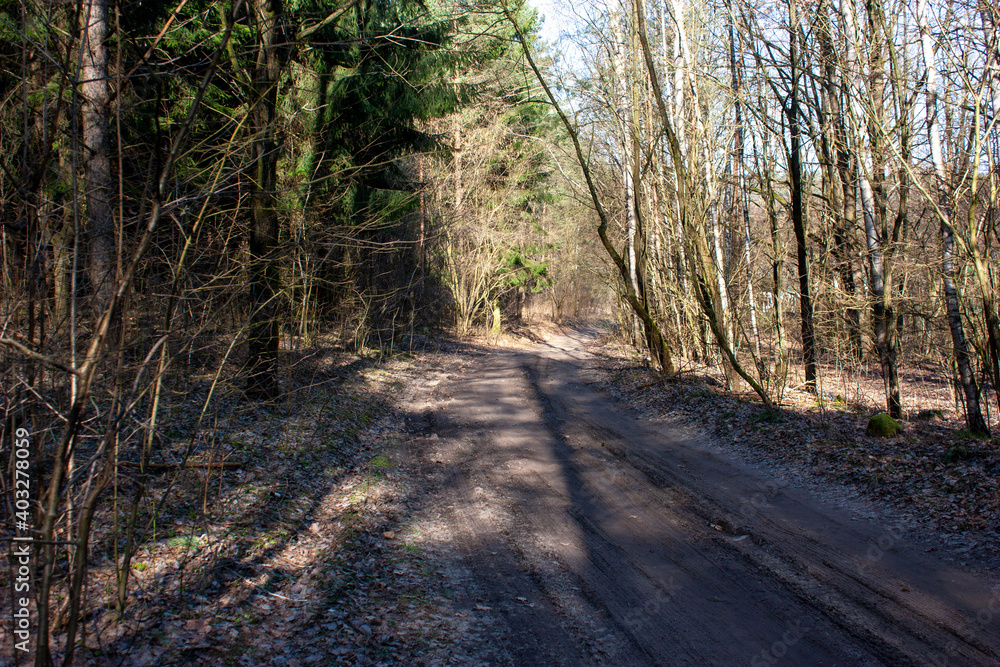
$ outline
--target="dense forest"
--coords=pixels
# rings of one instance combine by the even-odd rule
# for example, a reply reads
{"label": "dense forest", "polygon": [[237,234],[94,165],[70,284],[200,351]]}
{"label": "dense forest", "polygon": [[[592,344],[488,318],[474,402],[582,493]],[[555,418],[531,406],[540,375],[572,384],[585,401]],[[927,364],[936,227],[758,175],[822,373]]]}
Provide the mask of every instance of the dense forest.
{"label": "dense forest", "polygon": [[[199,402],[179,450],[185,459],[203,452],[220,405],[270,405],[297,401],[297,365],[320,349],[337,348],[365,358],[413,351],[428,334],[497,333],[539,319],[608,319],[667,380],[695,364],[722,368],[727,388],[753,391],[767,410],[777,410],[792,384],[821,394],[824,373],[876,373],[884,386],[881,407],[896,420],[919,409],[902,389],[907,372],[944,377],[970,434],[987,437],[1000,414],[1000,266],[1000,10],[986,0],[816,0],[779,3],[733,0],[688,5],[682,0],[573,3],[560,44],[544,43],[539,12],[519,0],[291,0],[64,2],[0,1],[0,394],[6,534],[32,537],[39,666],[50,664],[49,646],[70,665],[88,605],[126,614],[132,557],[150,536],[171,489],[149,490],[182,403]],[[118,578],[100,601],[85,594],[96,551],[114,565]],[[30,493],[15,495],[18,471],[30,472]],[[95,521],[115,526],[94,544]]]}
{"label": "dense forest", "polygon": [[725,367],[729,386],[747,382],[769,408],[789,381],[789,363],[801,361],[805,388],[816,391],[822,363],[862,364],[873,358],[885,383],[885,409],[896,419],[904,414],[899,379],[901,354],[911,361],[936,356],[938,367],[952,376],[970,431],[985,435],[991,406],[982,392],[1000,381],[995,273],[998,133],[994,111],[1000,104],[997,13],[990,5],[843,3],[788,4],[779,10],[748,5],[687,8],[682,1],[652,7],[638,1],[587,16],[574,90],[588,125],[577,128],[564,116],[599,215],[601,238],[619,275],[617,288],[652,359],[669,374],[678,358],[714,358]]}

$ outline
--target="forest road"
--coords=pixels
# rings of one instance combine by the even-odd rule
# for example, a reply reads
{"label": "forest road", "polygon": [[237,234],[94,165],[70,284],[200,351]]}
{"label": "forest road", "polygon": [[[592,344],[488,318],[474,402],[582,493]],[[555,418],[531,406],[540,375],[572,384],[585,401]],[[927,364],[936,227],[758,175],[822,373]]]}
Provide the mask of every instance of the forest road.
{"label": "forest road", "polygon": [[442,570],[454,587],[455,601],[471,618],[463,652],[490,664],[539,665],[1000,665],[1000,589],[955,565],[939,561],[894,528],[813,496],[809,491],[780,484],[704,445],[704,437],[686,428],[645,423],[587,383],[586,368],[597,361],[585,349],[597,332],[576,329],[524,350],[500,350],[457,358],[456,364],[428,375],[414,393],[410,463],[428,484],[424,512],[434,516],[434,536],[453,563]]}

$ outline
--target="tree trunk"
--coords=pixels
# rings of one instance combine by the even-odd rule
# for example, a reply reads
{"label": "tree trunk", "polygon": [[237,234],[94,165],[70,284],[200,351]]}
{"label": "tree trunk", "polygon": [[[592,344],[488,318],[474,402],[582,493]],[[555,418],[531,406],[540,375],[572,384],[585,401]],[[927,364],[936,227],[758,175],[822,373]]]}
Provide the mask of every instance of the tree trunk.
{"label": "tree trunk", "polygon": [[635,314],[650,332],[655,349],[651,351],[651,357],[658,362],[665,373],[674,374],[674,369],[668,344],[661,334],[658,326],[632,289],[629,278],[627,263],[611,241],[607,233],[609,217],[599,195],[578,135],[574,125],[565,114],[534,60],[527,41],[517,22],[506,7],[502,10],[514,29],[517,38],[522,47],[531,69],[557,114],[570,137],[578,163],[582,169],[589,193],[600,220],[597,232],[602,244],[619,273],[626,291],[625,297]]}
{"label": "tree trunk", "polygon": [[784,288],[783,270],[784,258],[784,250],[781,240],[770,163],[766,141],[764,147],[763,165],[761,173],[765,183],[763,195],[765,199],[769,223],[772,251],[772,294],[774,313],[774,321],[776,344],[774,348],[774,373],[777,378],[784,378],[787,372],[788,358],[788,351],[782,304],[782,299]]}
{"label": "tree trunk", "polygon": [[997,315],[997,303],[995,298],[991,295],[984,298],[984,307],[986,319],[989,355],[989,364],[994,393],[998,408],[1000,410],[1000,320]]}
{"label": "tree trunk", "polygon": [[[624,15],[615,13],[610,3],[607,10],[612,17],[612,36],[614,52],[614,66],[615,106],[619,111],[621,119],[618,126],[622,158],[621,163],[624,203],[626,245],[624,254],[628,267],[628,277],[632,291],[644,307],[648,308],[643,282],[640,275],[640,250],[641,238],[638,227],[637,189],[639,151],[635,113],[634,78],[628,56],[629,51],[623,27],[628,21]],[[632,324],[630,335],[634,345],[639,348],[640,335],[652,358],[655,352],[651,346],[648,328],[640,318],[636,316],[630,319]]]}
{"label": "tree trunk", "polygon": [[[87,258],[87,272],[92,295],[95,317],[99,318],[114,294],[115,242],[112,197],[112,180],[109,140],[108,108],[110,96],[107,66],[108,0],[87,0],[82,12],[81,57],[82,126],[84,146]],[[118,327],[113,325],[111,331],[117,331]]]}
{"label": "tree trunk", "polygon": [[253,83],[255,103],[251,113],[251,120],[254,136],[253,153],[255,166],[251,194],[251,218],[249,243],[251,312],[248,327],[248,377],[245,395],[251,399],[274,399],[279,393],[276,370],[280,331],[278,317],[279,274],[275,258],[271,256],[278,242],[279,223],[276,208],[277,165],[279,149],[276,138],[278,80],[280,73],[278,49],[282,7],[279,0],[255,0],[250,7],[259,33]]}
{"label": "tree trunk", "polygon": [[[886,186],[886,167],[888,151],[885,145],[888,132],[884,104],[885,79],[886,33],[881,0],[867,0],[869,45],[869,93],[871,112],[868,122],[868,134],[870,142],[870,160],[865,152],[865,164],[871,163],[871,184],[862,179],[863,204],[866,211],[866,231],[868,240],[872,285],[880,285],[881,291],[874,291],[873,320],[875,325],[876,341],[884,383],[887,411],[895,420],[903,417],[902,402],[898,374],[898,340],[893,301],[893,249],[897,237],[889,237]],[[901,207],[906,205],[905,194],[900,192]],[[905,140],[906,130],[899,132],[901,144]],[[864,126],[859,122],[858,139],[862,146],[860,130]]]}
{"label": "tree trunk", "polygon": [[881,181],[884,176],[881,166],[874,161],[863,135],[865,127],[873,144],[880,144],[879,135],[882,131],[882,98],[884,86],[882,74],[882,56],[884,45],[879,33],[881,24],[872,13],[878,10],[869,6],[870,52],[870,66],[869,103],[871,110],[867,125],[864,121],[865,111],[857,84],[862,75],[858,53],[859,36],[853,0],[842,0],[841,9],[846,40],[845,79],[849,82],[847,88],[851,131],[845,143],[848,150],[853,153],[853,161],[860,186],[866,243],[868,252],[869,284],[873,296],[872,309],[875,340],[885,387],[887,409],[891,417],[898,419],[903,417],[896,365],[895,339],[890,334],[887,320],[892,317],[891,287],[883,249],[885,238],[885,207],[877,202],[867,171],[871,167],[873,175]]}
{"label": "tree trunk", "polygon": [[[684,161],[680,142],[671,122],[646,34],[645,8],[643,0],[636,0],[636,30],[642,50],[648,78],[657,107],[676,178],[679,217],[682,227],[688,228],[693,254],[691,258],[696,295],[719,347],[734,372],[751,386],[760,398],[768,411],[775,411],[774,404],[762,385],[747,373],[739,363],[721,328],[708,287],[708,272],[700,271],[707,264],[711,264],[702,234],[690,232],[691,218],[688,214],[688,205],[693,202],[687,167]],[[546,90],[550,101],[555,104],[553,96]],[[582,154],[577,143],[577,154]],[[564,124],[569,125],[563,115]],[[537,76],[538,71],[533,67]]]}
{"label": "tree trunk", "polygon": [[[612,28],[616,51],[613,64],[616,72],[616,106],[621,110],[621,122],[619,126],[623,156],[622,162],[625,208],[627,243],[623,258],[625,264],[622,278],[626,282],[625,299],[632,305],[635,339],[642,337],[653,364],[667,372],[673,372],[669,346],[656,323],[647,294],[647,241],[640,206],[639,191],[641,187],[640,149],[639,136],[637,77],[637,63],[628,57],[630,51],[634,56],[634,30],[627,30],[632,18],[620,15],[613,19]],[[609,6],[609,13],[614,14],[614,9]]]}
{"label": "tree trunk", "polygon": [[941,223],[943,285],[949,326],[952,338],[959,380],[963,390],[968,428],[974,433],[987,435],[990,431],[983,417],[980,402],[980,391],[972,371],[968,346],[962,322],[958,289],[955,280],[955,243],[951,217],[951,205],[943,156],[937,110],[938,83],[933,42],[929,29],[927,0],[917,0],[917,17],[925,66],[927,127],[932,159],[936,174],[937,210]]}
{"label": "tree trunk", "polygon": [[[1000,144],[1000,83],[1000,21],[1000,11],[996,6],[984,1],[980,5],[981,18],[988,37],[988,56],[986,69],[991,103],[991,116],[994,145]],[[996,291],[989,279],[991,275],[988,268],[985,273],[986,280],[979,279],[983,289],[993,388],[999,411],[1000,409],[1000,317],[998,317],[998,306],[995,296]],[[996,210],[998,200],[996,188],[991,188],[991,207]],[[994,164],[995,177],[1000,177],[1000,164]]]}
{"label": "tree trunk", "polygon": [[823,98],[827,119],[824,136],[824,159],[830,163],[823,172],[830,186],[829,193],[830,206],[835,220],[833,230],[835,269],[840,279],[848,302],[844,309],[844,319],[846,324],[849,356],[856,364],[863,360],[863,347],[861,329],[861,313],[856,304],[857,287],[861,280],[856,279],[852,235],[856,226],[857,192],[854,163],[847,144],[846,123],[841,105],[842,83],[838,67],[839,63],[833,44],[829,1],[821,0],[817,15],[817,35],[824,67],[822,83]]}
{"label": "tree trunk", "polygon": [[806,391],[816,392],[817,374],[815,339],[813,321],[813,308],[810,290],[807,247],[806,221],[803,198],[802,167],[802,155],[800,123],[801,115],[799,93],[799,54],[798,50],[799,22],[796,0],[789,0],[789,54],[791,87],[788,104],[785,109],[789,129],[790,141],[788,160],[789,164],[791,208],[792,222],[796,239],[797,262],[800,296],[801,331]]}
{"label": "tree trunk", "polygon": [[[682,91],[689,92],[696,139],[689,148],[689,155],[701,153],[700,165],[707,193],[707,203],[706,218],[709,225],[712,241],[710,254],[715,296],[714,300],[718,305],[714,307],[714,313],[719,318],[718,329],[726,339],[720,343],[721,364],[725,374],[727,390],[738,386],[740,376],[729,363],[729,357],[722,348],[734,346],[735,342],[728,290],[725,262],[716,196],[716,176],[712,167],[711,143],[706,121],[707,109],[703,109],[699,98],[697,85],[693,75],[694,64],[686,29],[685,5],[683,0],[673,0],[676,40],[679,51],[679,60],[681,76],[675,83]],[[688,133],[686,129],[686,111],[683,106],[683,92],[676,91],[678,108],[675,127],[679,140],[683,142]],[[696,284],[696,295],[700,296],[701,289]]]}
{"label": "tree trunk", "polygon": [[[427,216],[426,211],[424,173],[424,156],[422,153],[417,156],[418,167],[419,193],[419,225],[418,248],[419,288],[422,291],[426,270],[426,251],[425,247],[426,239],[426,222]],[[415,303],[412,310],[416,311],[416,305]]]}
{"label": "tree trunk", "polygon": [[735,177],[735,189],[732,213],[734,220],[740,219],[738,214],[742,214],[742,226],[744,234],[744,259],[746,266],[747,292],[750,318],[752,342],[755,358],[760,363],[761,355],[760,336],[757,319],[757,305],[754,291],[752,258],[751,254],[752,236],[749,208],[749,199],[745,181],[744,152],[744,130],[742,102],[742,56],[738,62],[736,49],[735,22],[730,4],[731,0],[727,0],[728,28],[731,81],[734,103],[733,170]]}
{"label": "tree trunk", "polygon": [[[675,279],[680,285],[681,298],[679,306],[675,301],[672,305],[675,312],[675,319],[678,329],[678,339],[680,340],[682,357],[696,359],[699,353],[698,342],[695,338],[696,324],[696,317],[691,308],[693,297],[686,267],[687,262],[683,231],[677,219],[670,218],[666,213],[666,205],[661,203],[667,199],[666,180],[661,159],[656,161],[659,189],[663,194],[660,198],[662,210],[661,218],[667,228],[664,232],[664,238],[670,241],[669,245],[673,248],[668,250],[668,260]],[[687,350],[685,342],[689,335],[691,340],[691,349]]]}
{"label": "tree trunk", "polygon": [[[898,210],[893,228],[890,248],[896,248],[908,223],[910,182],[909,177],[912,148],[911,141],[912,137],[909,120],[912,116],[909,109],[911,102],[905,102],[904,115],[906,119],[902,124],[899,141],[900,147],[900,162],[897,179],[898,185]],[[887,389],[887,396],[895,396],[901,405],[901,391],[899,386],[898,367],[895,356],[899,348],[900,332],[903,328],[902,323],[902,314],[895,318],[891,304],[886,309],[886,334],[888,338],[888,349],[893,356],[890,367],[892,373],[886,377]],[[904,72],[900,72],[894,79],[894,85],[898,86],[896,93],[897,99],[903,100],[908,90],[903,79]],[[887,290],[891,285],[891,281],[887,281]]]}
{"label": "tree trunk", "polygon": [[628,264],[629,279],[633,290],[645,303],[643,287],[640,282],[639,253],[640,236],[638,226],[636,187],[636,163],[638,159],[637,152],[637,142],[633,140],[633,128],[626,124],[625,134],[622,138],[624,151],[622,169],[624,188],[627,245],[626,252]]}
{"label": "tree trunk", "polygon": [[628,273],[627,262],[616,249],[607,234],[609,217],[599,195],[578,135],[574,126],[565,114],[537,66],[532,55],[526,39],[517,22],[504,6],[505,15],[515,29],[516,36],[523,49],[531,69],[557,114],[570,137],[577,160],[583,172],[589,193],[600,220],[597,232],[602,244],[619,273],[626,291],[625,297],[634,313],[651,333],[650,337],[655,348],[651,351],[651,357],[658,362],[665,373],[674,374],[674,369],[669,348],[656,323],[632,289]]}
{"label": "tree trunk", "polygon": [[[691,337],[691,358],[696,361],[703,360],[708,362],[708,344],[703,320],[696,311],[694,289],[687,270],[689,264],[685,245],[684,232],[681,222],[679,201],[675,195],[673,211],[674,215],[671,232],[676,243],[675,270],[682,287],[684,298],[682,305],[684,329]],[[675,28],[672,32],[668,29],[668,18],[670,14],[665,1],[660,4],[661,54],[663,61],[672,63],[672,96],[670,110],[670,121],[674,128],[684,127],[684,85],[681,31]],[[674,14],[683,16],[684,11],[684,0],[672,0]],[[657,160],[658,173],[661,184],[666,192],[664,172],[661,160]],[[683,144],[685,137],[681,136],[677,138]],[[668,46],[668,35],[673,35],[671,39]]]}

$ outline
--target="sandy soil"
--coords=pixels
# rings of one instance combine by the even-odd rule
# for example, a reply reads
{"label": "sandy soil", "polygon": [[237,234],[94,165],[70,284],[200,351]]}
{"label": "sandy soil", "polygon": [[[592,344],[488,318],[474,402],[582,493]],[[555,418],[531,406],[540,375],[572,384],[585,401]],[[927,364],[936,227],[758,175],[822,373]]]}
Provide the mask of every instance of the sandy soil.
{"label": "sandy soil", "polygon": [[597,331],[564,332],[528,348],[445,355],[408,391],[409,435],[392,453],[423,487],[401,539],[424,548],[449,586],[454,613],[462,622],[448,662],[501,664],[840,665],[1000,665],[1000,585],[947,558],[878,508],[770,475],[765,467],[748,465],[713,445],[703,433],[682,423],[650,423],[592,386],[594,358],[586,349]]}

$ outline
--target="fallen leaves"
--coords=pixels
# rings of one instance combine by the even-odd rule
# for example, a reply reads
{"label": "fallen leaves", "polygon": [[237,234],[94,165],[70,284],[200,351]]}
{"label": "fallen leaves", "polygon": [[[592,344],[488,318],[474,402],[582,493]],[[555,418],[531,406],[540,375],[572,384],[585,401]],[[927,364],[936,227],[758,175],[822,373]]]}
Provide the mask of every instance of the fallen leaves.
{"label": "fallen leaves", "polygon": [[[302,387],[286,405],[246,405],[221,394],[212,433],[192,433],[200,406],[193,391],[188,414],[177,407],[169,420],[175,443],[158,449],[151,498],[158,499],[172,489],[149,534],[143,533],[132,563],[129,595],[124,618],[116,624],[106,602],[89,621],[85,647],[103,662],[136,665],[330,665],[420,664],[426,656],[447,656],[457,617],[441,593],[440,575],[426,567],[424,555],[409,549],[400,521],[410,513],[406,472],[381,453],[405,436],[403,418],[395,405],[401,386],[415,381],[421,373],[414,360],[386,359],[375,361],[344,354],[324,356],[323,381],[304,364],[295,368]],[[90,599],[104,602],[115,589],[114,561],[108,557],[95,564],[90,573]],[[115,526],[112,516],[102,516],[100,531]],[[103,545],[109,536],[98,532],[94,543]]]}

